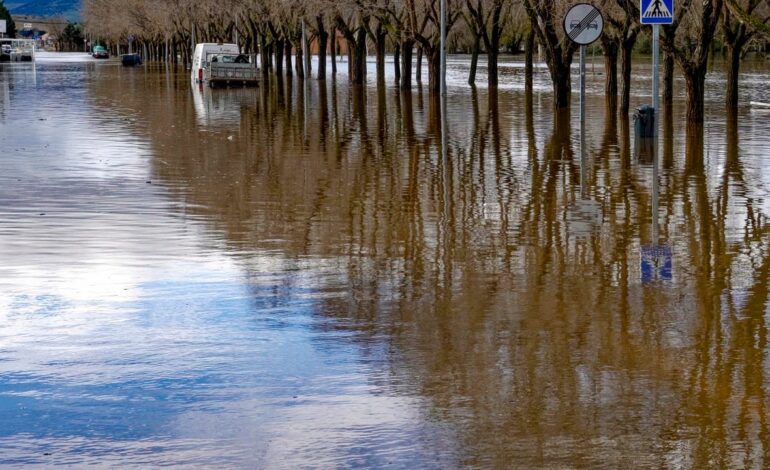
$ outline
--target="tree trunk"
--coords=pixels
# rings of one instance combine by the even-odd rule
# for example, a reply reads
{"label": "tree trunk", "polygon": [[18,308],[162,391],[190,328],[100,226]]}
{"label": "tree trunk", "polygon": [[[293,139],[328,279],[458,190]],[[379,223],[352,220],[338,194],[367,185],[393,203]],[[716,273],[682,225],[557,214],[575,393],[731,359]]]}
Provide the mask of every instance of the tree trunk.
{"label": "tree trunk", "polygon": [[733,114],[737,111],[739,98],[739,81],[740,65],[742,50],[742,46],[738,44],[726,44],[726,50],[725,54],[726,60],[726,71],[727,85],[726,104],[728,112]]}
{"label": "tree trunk", "polygon": [[422,73],[423,53],[423,49],[418,43],[416,50],[415,79],[417,83],[422,83]]}
{"label": "tree trunk", "polygon": [[260,53],[260,60],[261,72],[263,76],[267,76],[269,71],[268,58],[268,51],[266,37],[265,35],[260,35],[259,43],[260,43],[259,51]]}
{"label": "tree trunk", "polygon": [[326,80],[326,56],[328,41],[328,36],[329,36],[324,27],[323,18],[320,14],[316,19],[317,23],[318,35],[318,66],[317,79],[321,81]]}
{"label": "tree trunk", "polygon": [[553,63],[549,69],[551,74],[554,97],[554,107],[558,110],[566,108],[569,108],[571,97],[571,84],[570,65],[561,63]]}
{"label": "tree trunk", "polygon": [[303,59],[304,69],[304,74],[308,79],[312,78],[312,52],[310,46],[310,40],[308,34],[303,34],[301,42],[302,44]]}
{"label": "tree trunk", "polygon": [[366,73],[367,69],[366,62],[366,30],[361,26],[356,33],[356,39],[354,45],[353,58],[353,62],[351,65],[353,68],[352,79],[352,83],[356,85],[361,85],[365,83],[366,79]]}
{"label": "tree trunk", "polygon": [[283,73],[283,64],[284,42],[281,38],[280,40],[276,40],[274,54],[275,52],[275,71],[276,75],[281,76]]}
{"label": "tree trunk", "polygon": [[663,108],[669,113],[673,105],[674,70],[675,62],[674,56],[670,52],[666,52],[664,58],[663,84],[662,103]]}
{"label": "tree trunk", "polygon": [[632,78],[631,74],[632,70],[632,51],[634,46],[635,40],[631,41],[624,41],[621,46],[622,55],[621,58],[622,80],[621,102],[620,111],[622,116],[626,116],[629,114],[630,106],[630,100],[631,82]]}
{"label": "tree trunk", "polygon": [[526,41],[525,60],[525,90],[527,93],[531,93],[533,89],[533,77],[534,69],[533,64],[534,60],[535,34],[534,30],[531,30],[527,35]]}
{"label": "tree trunk", "polygon": [[287,39],[284,46],[285,53],[284,54],[285,58],[286,74],[288,77],[292,77],[293,73],[292,68],[292,47],[291,42]]}
{"label": "tree trunk", "polygon": [[498,66],[499,46],[495,47],[494,45],[487,50],[488,67],[488,87],[491,89],[497,87],[499,78]]}
{"label": "tree trunk", "polygon": [[499,77],[498,66],[498,60],[500,48],[500,43],[502,32],[502,26],[500,18],[504,2],[496,1],[492,13],[492,19],[491,24],[492,30],[485,43],[487,51],[488,65],[488,87],[491,89],[497,89]]}
{"label": "tree trunk", "polygon": [[412,86],[412,57],[414,42],[410,40],[402,40],[401,47],[401,62],[402,66],[401,75],[401,81],[400,88],[406,90],[410,90]]}
{"label": "tree trunk", "polygon": [[335,26],[331,30],[331,60],[332,74],[336,76],[337,70],[337,51],[338,47],[337,38],[337,31]]}
{"label": "tree trunk", "polygon": [[394,68],[395,82],[397,86],[400,84],[401,77],[400,56],[400,52],[401,50],[399,44],[394,44],[394,55],[393,62]]}
{"label": "tree trunk", "polygon": [[473,86],[475,85],[479,52],[480,52],[480,35],[475,34],[472,48],[472,54],[469,75],[468,81],[469,85]]}
{"label": "tree trunk", "polygon": [[300,45],[297,47],[295,47],[295,65],[297,76],[302,81],[305,77],[305,67],[303,59],[303,51],[302,42],[300,39]]}
{"label": "tree trunk", "polygon": [[376,54],[376,73],[378,82],[385,80],[385,66],[386,44],[386,34],[381,24],[378,24],[374,35]]}
{"label": "tree trunk", "polygon": [[430,94],[437,94],[440,92],[441,82],[441,75],[440,71],[441,69],[441,56],[439,47],[431,47],[429,50],[425,51],[428,57],[429,88]]}
{"label": "tree trunk", "polygon": [[686,114],[688,123],[693,124],[699,124],[704,122],[704,105],[705,83],[705,68],[692,68],[685,71],[685,78],[687,97],[687,110]]}
{"label": "tree trunk", "polygon": [[617,110],[617,97],[618,93],[617,72],[619,46],[614,40],[602,41],[605,66],[605,91],[607,108],[614,116]]}

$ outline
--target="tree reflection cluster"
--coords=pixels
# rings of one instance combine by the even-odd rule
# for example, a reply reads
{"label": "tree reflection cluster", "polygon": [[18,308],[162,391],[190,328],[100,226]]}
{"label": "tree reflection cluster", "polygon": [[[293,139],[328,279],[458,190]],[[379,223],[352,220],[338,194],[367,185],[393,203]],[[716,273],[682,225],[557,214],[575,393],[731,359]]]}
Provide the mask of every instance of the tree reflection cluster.
{"label": "tree reflection cluster", "polygon": [[[371,342],[386,341],[393,380],[405,379],[413,392],[432,403],[426,414],[453,424],[461,441],[463,463],[476,466],[600,465],[693,467],[768,466],[767,314],[770,283],[770,233],[761,184],[747,182],[745,165],[754,165],[761,156],[742,152],[736,122],[727,120],[724,143],[692,126],[685,135],[674,135],[671,114],[663,125],[660,194],[651,194],[651,168],[636,161],[627,121],[610,118],[590,130],[600,137],[589,149],[591,163],[582,172],[568,113],[550,114],[551,107],[531,94],[474,91],[451,97],[444,114],[434,97],[382,87],[362,88],[334,82],[313,88],[273,79],[271,87],[236,92],[193,91],[204,106],[193,105],[186,85],[150,86],[129,98],[128,107],[160,102],[145,128],[158,155],[153,170],[172,196],[223,236],[237,258],[248,259],[250,252],[273,251],[288,259],[331,260],[345,274],[347,295],[320,303],[316,311],[353,327],[364,350]],[[652,242],[653,198],[659,198],[660,240],[673,248],[676,274],[671,282],[642,284],[639,273],[640,246]],[[568,222],[570,208],[583,197],[598,206],[598,226],[577,231]],[[239,113],[213,119],[219,109],[239,109]],[[449,132],[442,135],[442,118]]]}

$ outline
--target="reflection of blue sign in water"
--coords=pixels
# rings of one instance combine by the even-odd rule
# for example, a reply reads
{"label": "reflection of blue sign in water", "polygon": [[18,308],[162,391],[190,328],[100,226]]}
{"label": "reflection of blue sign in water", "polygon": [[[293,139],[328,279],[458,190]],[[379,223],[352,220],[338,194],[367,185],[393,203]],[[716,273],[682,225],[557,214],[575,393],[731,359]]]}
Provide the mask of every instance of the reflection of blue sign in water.
{"label": "reflection of blue sign in water", "polygon": [[665,246],[643,246],[641,249],[641,277],[643,283],[648,283],[656,281],[671,281],[673,278],[673,257],[671,247]]}
{"label": "reflection of blue sign in water", "polygon": [[641,0],[641,4],[640,11],[642,24],[673,24],[674,0]]}

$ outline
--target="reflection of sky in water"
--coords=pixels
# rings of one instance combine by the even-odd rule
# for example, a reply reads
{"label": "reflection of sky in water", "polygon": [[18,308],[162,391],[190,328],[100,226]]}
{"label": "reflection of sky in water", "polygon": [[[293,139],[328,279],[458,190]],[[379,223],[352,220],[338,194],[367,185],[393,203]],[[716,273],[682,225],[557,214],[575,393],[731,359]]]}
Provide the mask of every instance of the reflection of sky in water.
{"label": "reflection of sky in water", "polygon": [[164,198],[164,189],[149,179],[147,143],[126,132],[125,122],[133,117],[121,111],[120,103],[100,103],[114,108],[114,113],[94,113],[86,93],[81,65],[38,65],[37,86],[26,81],[27,74],[2,74],[0,82],[7,89],[0,140],[5,150],[0,167],[0,371],[0,464],[27,463],[153,465],[168,463],[187,465],[243,464],[290,467],[311,462],[328,466],[350,461],[370,465],[428,459],[423,446],[437,430],[421,422],[416,399],[387,393],[368,381],[386,373],[386,356],[372,345],[365,358],[346,338],[353,334],[326,324],[319,312],[324,302],[341,296],[339,275],[319,261],[293,262],[252,252],[239,260],[224,255],[215,234],[210,240],[194,218],[181,215],[180,204]]}
{"label": "reflection of sky in water", "polygon": [[[385,358],[373,356],[365,361],[341,340],[351,333],[328,331],[319,337],[315,315],[315,289],[300,286],[314,281],[298,279],[297,285],[276,289],[276,275],[252,276],[249,285],[226,280],[235,274],[205,272],[180,281],[158,281],[134,286],[137,299],[98,305],[53,297],[19,295],[3,311],[0,412],[5,418],[0,431],[0,448],[10,461],[31,440],[38,440],[42,448],[65,462],[69,453],[81,454],[88,460],[112,454],[118,442],[124,442],[128,458],[153,448],[155,463],[193,443],[218,446],[236,462],[242,457],[288,466],[292,459],[303,462],[312,448],[313,461],[329,463],[355,457],[357,444],[359,451],[389,444],[411,454],[418,450],[413,440],[421,433],[411,399],[378,394],[365,376],[377,374]],[[210,454],[195,462],[202,465],[220,460]],[[46,458],[26,456],[20,462],[44,462]]]}

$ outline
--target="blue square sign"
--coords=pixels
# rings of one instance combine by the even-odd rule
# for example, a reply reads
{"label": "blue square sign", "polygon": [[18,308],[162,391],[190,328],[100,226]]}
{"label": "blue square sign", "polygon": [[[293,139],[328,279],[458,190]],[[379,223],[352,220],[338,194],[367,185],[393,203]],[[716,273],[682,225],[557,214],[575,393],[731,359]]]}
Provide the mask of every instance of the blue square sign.
{"label": "blue square sign", "polygon": [[667,246],[642,246],[640,254],[641,256],[641,277],[644,284],[652,283],[658,281],[671,281],[673,278],[673,256],[671,247]]}
{"label": "blue square sign", "polygon": [[640,12],[641,18],[641,24],[672,24],[674,17],[674,0],[641,0]]}

